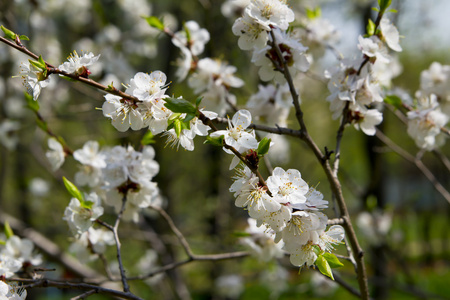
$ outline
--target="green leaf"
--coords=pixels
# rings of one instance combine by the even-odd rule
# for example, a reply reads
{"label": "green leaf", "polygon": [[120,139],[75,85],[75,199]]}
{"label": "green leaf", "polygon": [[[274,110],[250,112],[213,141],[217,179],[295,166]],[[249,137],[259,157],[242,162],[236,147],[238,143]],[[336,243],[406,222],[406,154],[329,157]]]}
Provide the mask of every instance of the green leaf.
{"label": "green leaf", "polygon": [[265,137],[259,142],[258,146],[257,151],[258,156],[263,156],[268,153],[270,147],[271,139]]}
{"label": "green leaf", "polygon": [[[184,122],[189,122],[196,117],[196,116],[197,115],[188,113],[184,119]],[[190,128],[190,125],[189,126]]]}
{"label": "green leaf", "polygon": [[178,138],[180,137],[182,129],[183,129],[182,127],[182,123],[179,119],[175,119],[173,125]]}
{"label": "green leaf", "polygon": [[178,113],[184,113],[193,114],[195,115],[197,111],[196,107],[191,103],[188,101],[182,98],[165,98],[166,103],[164,105],[173,112]]}
{"label": "green leaf", "polygon": [[30,39],[25,35],[21,35],[19,36],[20,40],[29,41]]}
{"label": "green leaf", "polygon": [[163,31],[165,27],[162,21],[156,17],[155,16],[152,16],[148,17],[143,17],[147,22],[150,26],[162,31]]}
{"label": "green leaf", "polygon": [[204,97],[198,97],[196,100],[196,106],[198,110],[198,106],[199,107],[201,102],[203,98]]}
{"label": "green leaf", "polygon": [[37,126],[43,130],[45,132],[49,131],[48,130],[48,126],[46,122],[38,118],[37,117],[36,122]]}
{"label": "green leaf", "polygon": [[149,130],[150,131],[147,131],[141,140],[141,145],[146,145],[153,144],[157,141],[155,141],[153,133]]}
{"label": "green leaf", "polygon": [[391,4],[392,0],[378,0],[378,3],[380,7],[380,11],[384,13],[384,12]]}
{"label": "green leaf", "polygon": [[12,40],[15,40],[16,36],[16,34],[12,31],[6,28],[2,25],[0,27],[3,32],[4,32],[6,36]]}
{"label": "green leaf", "polygon": [[38,62],[42,65],[45,70],[46,68],[46,64],[41,55],[40,55],[38,59]]}
{"label": "green leaf", "polygon": [[315,263],[321,273],[326,276],[334,280],[334,279],[331,268],[327,260],[321,255],[319,255],[316,260]]}
{"label": "green leaf", "polygon": [[6,241],[5,241],[1,239],[0,240],[0,245],[4,245],[2,246],[6,245]]}
{"label": "green leaf", "polygon": [[224,136],[216,137],[207,136],[205,141],[204,144],[210,144],[216,146],[222,147],[223,145]]}
{"label": "green leaf", "polygon": [[191,35],[189,30],[185,24],[186,23],[183,23],[183,27],[186,34],[186,36],[188,43],[188,45],[191,40]]}
{"label": "green leaf", "polygon": [[74,184],[64,177],[63,178],[64,184],[66,188],[70,195],[72,195],[72,196],[80,201],[80,203],[84,204],[85,203],[83,195],[79,190]]}
{"label": "green leaf", "polygon": [[4,232],[6,236],[7,239],[12,238],[10,237],[14,236],[14,234],[12,228],[10,226],[8,221],[5,221],[4,226]]}
{"label": "green leaf", "polygon": [[366,27],[367,34],[370,36],[374,35],[376,26],[374,22],[370,19],[369,18],[368,23]]}
{"label": "green leaf", "polygon": [[331,268],[335,268],[342,267],[343,265],[335,255],[331,253],[325,252],[322,256],[324,257],[330,266]]}
{"label": "green leaf", "polygon": [[321,10],[320,6],[318,6],[313,9],[306,8],[306,14],[308,18],[312,20],[312,19],[319,18],[321,15]]}
{"label": "green leaf", "polygon": [[117,91],[117,89],[113,86],[113,82],[110,83],[112,84],[109,84],[105,90],[105,91],[110,92]]}
{"label": "green leaf", "polygon": [[43,65],[40,61],[37,61],[29,60],[30,64],[33,65],[36,69],[44,71],[45,69],[46,71],[46,68],[45,61]]}
{"label": "green leaf", "polygon": [[34,112],[37,112],[39,110],[40,106],[39,107],[39,102],[33,99],[33,96],[29,94],[26,92],[24,92],[25,99],[27,103],[27,107]]}
{"label": "green leaf", "polygon": [[372,7],[371,9],[377,12],[379,12],[379,9],[376,7]]}
{"label": "green leaf", "polygon": [[250,233],[242,231],[234,231],[233,234],[234,237],[250,237],[251,235]]}
{"label": "green leaf", "polygon": [[401,98],[396,95],[389,95],[385,97],[384,100],[385,103],[393,105],[396,109],[400,109],[402,106],[402,102]]}

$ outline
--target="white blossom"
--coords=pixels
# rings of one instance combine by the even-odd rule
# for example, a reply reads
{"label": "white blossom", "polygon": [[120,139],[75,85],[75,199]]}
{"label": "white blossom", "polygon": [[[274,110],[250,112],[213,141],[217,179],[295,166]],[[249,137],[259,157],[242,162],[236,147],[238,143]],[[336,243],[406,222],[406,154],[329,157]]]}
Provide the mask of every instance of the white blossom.
{"label": "white blossom", "polygon": [[68,58],[68,61],[61,64],[58,68],[62,71],[79,76],[86,77],[91,73],[87,68],[95,63],[99,59],[100,55],[95,56],[92,52],[87,53],[83,53],[80,57],[75,50]]}
{"label": "white blossom", "polygon": [[100,199],[96,193],[92,193],[85,196],[85,203],[82,204],[78,199],[72,198],[68,206],[65,210],[63,219],[67,221],[70,228],[74,234],[78,233],[80,234],[86,231],[91,227],[92,223],[102,215],[103,215],[103,208],[101,205]]}
{"label": "white blossom", "polygon": [[[193,55],[197,55],[201,54],[204,50],[205,45],[210,39],[209,32],[205,29],[200,27],[198,23],[194,21],[187,21],[184,25],[184,30],[176,32],[172,39],[172,43],[176,46],[180,48],[184,48],[185,47],[189,48]],[[187,39],[187,35],[186,31],[190,32],[189,33],[189,40]]]}
{"label": "white blossom", "polygon": [[64,162],[65,160],[65,152],[63,147],[55,138],[52,138],[48,139],[48,147],[51,149],[45,153],[48,160],[50,163],[52,170],[55,171],[59,169]]}
{"label": "white blossom", "polygon": [[36,101],[40,94],[42,89],[46,87],[50,84],[50,77],[45,78],[41,70],[34,70],[35,67],[30,65],[30,63],[23,63],[22,61],[21,66],[20,74],[22,81],[23,86],[27,89],[27,93],[33,96],[34,101],[35,99]]}

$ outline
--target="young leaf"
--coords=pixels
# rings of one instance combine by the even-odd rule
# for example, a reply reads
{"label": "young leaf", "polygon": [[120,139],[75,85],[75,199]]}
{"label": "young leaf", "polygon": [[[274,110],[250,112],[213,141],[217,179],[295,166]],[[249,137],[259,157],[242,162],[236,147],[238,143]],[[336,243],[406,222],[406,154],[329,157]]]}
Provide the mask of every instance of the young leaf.
{"label": "young leaf", "polygon": [[402,102],[401,98],[396,95],[389,95],[385,97],[384,100],[385,103],[393,105],[396,109],[400,109],[402,106]]}
{"label": "young leaf", "polygon": [[63,178],[64,184],[67,190],[72,196],[80,201],[80,203],[85,203],[83,195],[74,184],[64,177]]}
{"label": "young leaf", "polygon": [[26,92],[24,92],[25,99],[27,103],[27,107],[34,112],[37,112],[39,109],[39,102],[34,100],[32,95],[31,95]]}
{"label": "young leaf", "polygon": [[146,132],[146,133],[141,140],[141,145],[145,145],[154,144],[155,142],[154,136],[152,132],[150,130]]}
{"label": "young leaf", "polygon": [[266,137],[265,137],[259,142],[258,146],[257,151],[258,156],[262,156],[268,153],[270,147],[271,139],[269,139]]}
{"label": "young leaf", "polygon": [[179,119],[175,119],[173,124],[174,126],[175,131],[178,138],[180,137],[182,129],[182,123]]}
{"label": "young leaf", "polygon": [[380,11],[383,12],[391,5],[392,0],[378,0],[378,3],[380,7]]}
{"label": "young leaf", "polygon": [[156,17],[155,16],[152,16],[148,17],[144,17],[144,18],[150,26],[162,31],[163,31],[165,27],[162,21]]}
{"label": "young leaf", "polygon": [[180,98],[181,99],[175,98],[165,98],[166,103],[164,105],[173,112],[178,113],[184,113],[193,114],[195,115],[197,110],[195,106],[188,101],[184,99]]}
{"label": "young leaf", "polygon": [[189,113],[187,114],[186,115],[186,116],[183,121],[185,122],[189,122],[197,116],[195,114],[191,114]]}
{"label": "young leaf", "polygon": [[19,36],[20,40],[29,41],[30,39],[25,35],[21,35]]}
{"label": "young leaf", "polygon": [[204,97],[198,97],[196,100],[196,106],[198,110],[198,106],[199,107],[201,102],[203,98]]}
{"label": "young leaf", "polygon": [[12,238],[10,237],[14,236],[14,234],[12,228],[10,226],[8,221],[5,221],[4,226],[4,232],[7,239]]}
{"label": "young leaf", "polygon": [[38,118],[37,117],[36,122],[37,126],[45,132],[49,131],[48,130],[48,126],[46,122]]}
{"label": "young leaf", "polygon": [[335,255],[327,252],[322,255],[326,260],[330,266],[331,268],[335,268],[342,267],[343,265]]}
{"label": "young leaf", "polygon": [[331,268],[327,260],[321,255],[319,255],[316,260],[315,263],[321,273],[326,276],[334,280],[334,279]]}
{"label": "young leaf", "polygon": [[375,31],[375,27],[376,27],[374,22],[370,19],[369,18],[368,23],[366,27],[367,34],[370,36],[374,35]]}
{"label": "young leaf", "polygon": [[16,34],[12,31],[6,28],[2,25],[0,27],[1,29],[9,39],[15,40]]}
{"label": "young leaf", "polygon": [[224,136],[216,137],[212,138],[214,137],[207,136],[206,139],[205,144],[210,144],[216,146],[222,147],[223,145]]}
{"label": "young leaf", "polygon": [[243,231],[236,231],[231,234],[235,237],[239,237],[237,238],[244,237],[250,237],[251,235],[250,233]]}

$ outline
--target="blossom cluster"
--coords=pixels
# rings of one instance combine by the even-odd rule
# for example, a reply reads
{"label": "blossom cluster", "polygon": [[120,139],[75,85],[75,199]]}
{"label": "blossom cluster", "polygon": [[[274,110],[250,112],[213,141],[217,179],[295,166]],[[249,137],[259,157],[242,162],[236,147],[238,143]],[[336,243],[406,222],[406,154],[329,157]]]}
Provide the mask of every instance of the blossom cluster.
{"label": "blossom cluster", "polygon": [[390,80],[398,74],[396,68],[388,67],[389,66],[395,65],[395,59],[389,55],[389,49],[393,50],[397,52],[402,51],[399,41],[399,33],[397,29],[385,15],[381,20],[379,25],[380,33],[367,37],[359,36],[358,41],[359,41],[358,48],[361,52],[362,56],[356,59],[351,60],[345,59],[340,62],[340,65],[333,70],[325,72],[328,79],[329,77],[328,88],[331,93],[327,98],[330,103],[330,109],[335,119],[341,116],[347,118],[348,122],[353,124],[355,128],[359,129],[368,135],[374,135],[376,131],[375,126],[381,123],[383,119],[383,115],[378,108],[383,101],[382,86],[388,87]]}
{"label": "blossom cluster", "polygon": [[[266,181],[267,185],[261,185],[260,179],[252,172],[247,165],[242,168],[238,167],[234,182],[230,188],[236,198],[235,205],[246,209],[251,219],[255,219],[258,227],[262,226],[268,235],[263,235],[264,239],[272,238],[273,243],[263,243],[270,247],[279,247],[276,243],[281,243],[283,250],[290,254],[292,264],[299,266],[313,266],[319,254],[333,250],[332,245],[340,243],[344,236],[344,230],[340,225],[333,226],[326,231],[328,217],[318,210],[326,208],[328,201],[323,200],[323,195],[305,182],[298,170],[290,169],[286,171],[280,167],[276,167]],[[246,131],[251,122],[251,115],[249,111],[240,110],[232,118],[227,129],[213,132],[210,137],[224,136],[224,142],[251,160],[251,154],[256,153],[258,146],[254,131]],[[269,249],[258,251],[267,255],[276,255],[279,251]],[[240,159],[235,155],[229,169],[237,167]],[[252,235],[260,240],[262,234]],[[225,152],[232,154],[230,150],[224,147]],[[267,257],[263,259],[271,259]]]}
{"label": "blossom cluster", "polygon": [[189,73],[191,73],[188,80],[189,87],[193,89],[194,93],[204,98],[202,102],[206,109],[211,110],[223,116],[228,109],[236,104],[236,97],[230,91],[231,88],[241,88],[245,83],[239,78],[234,75],[237,69],[233,66],[228,65],[225,61],[208,57],[199,59],[198,55],[202,54],[206,44],[210,38],[209,32],[205,29],[200,27],[197,22],[191,20],[184,24],[184,30],[176,32],[172,39],[173,44],[181,50],[181,56],[176,63],[178,67],[176,74],[179,81],[184,80]]}
{"label": "blossom cluster", "polygon": [[403,102],[413,109],[407,113],[408,121],[407,133],[415,140],[417,147],[431,151],[443,145],[448,135],[440,130],[445,127],[450,119],[450,65],[442,65],[437,62],[433,62],[428,70],[424,70],[421,74],[420,81],[420,89],[415,93],[416,100],[413,102],[407,100]]}
{"label": "blossom cluster", "polygon": [[[20,272],[27,271],[29,266],[39,266],[42,262],[42,258],[40,254],[36,254],[33,242],[30,240],[25,238],[21,238],[15,235],[11,235],[5,240],[2,239],[0,245],[0,277],[6,279],[11,277]],[[27,291],[14,282],[8,282],[0,281],[0,299],[23,300],[27,297]]]}

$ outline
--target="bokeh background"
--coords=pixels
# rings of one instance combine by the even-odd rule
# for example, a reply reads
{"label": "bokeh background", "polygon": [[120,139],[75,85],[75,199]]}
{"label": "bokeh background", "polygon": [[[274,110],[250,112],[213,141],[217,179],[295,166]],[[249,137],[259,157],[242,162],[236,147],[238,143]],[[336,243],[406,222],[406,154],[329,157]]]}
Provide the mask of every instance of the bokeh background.
{"label": "bokeh background", "polygon": [[[180,53],[167,36],[150,27],[142,17],[153,15],[161,18],[174,31],[180,30],[183,22],[193,20],[209,30],[211,38],[202,57],[218,57],[237,67],[237,75],[245,81],[244,88],[233,90],[241,107],[258,88],[257,68],[250,64],[250,55],[237,47],[237,39],[230,30],[236,16],[225,17],[221,9],[224,1],[214,0],[165,1],[125,0],[22,0],[18,1],[0,0],[0,24],[31,39],[25,46],[55,65],[60,65],[73,50],[102,54],[99,61],[92,69],[92,79],[105,83],[128,83],[135,73],[162,70],[172,82],[168,93],[188,99],[196,97],[185,82],[176,82],[174,62]],[[374,299],[449,299],[450,285],[449,204],[415,166],[399,156],[377,139],[348,127],[343,139],[340,176],[351,215],[366,256],[371,291]],[[18,65],[29,58],[2,44],[0,50],[0,123],[6,120],[16,121],[17,126],[0,140],[0,210],[16,217],[43,234],[66,251],[71,242],[69,228],[61,218],[70,198],[62,183],[61,177],[73,178],[78,164],[69,156],[61,169],[53,173],[46,159],[47,135],[37,127],[33,113],[27,109],[20,78],[12,78],[19,73]],[[246,212],[234,206],[233,194],[228,191],[233,173],[227,169],[231,158],[220,149],[203,143],[201,138],[196,139],[194,152],[165,148],[165,138],[156,137],[156,159],[162,168],[155,179],[165,200],[165,207],[197,254],[206,254],[245,250],[237,233],[244,231],[247,225]],[[149,281],[132,281],[132,290],[144,299],[346,299],[354,297],[312,269],[300,271],[290,265],[288,258],[267,262],[249,257],[221,262],[194,262]],[[87,140],[98,140],[102,146],[131,145],[137,148],[145,130],[119,133],[102,114],[103,94],[89,87],[59,79],[43,91],[39,99],[41,113],[53,131],[64,138],[71,149],[79,149]],[[449,1],[394,0],[393,5],[399,12],[390,16],[398,26],[402,39],[403,52],[397,54],[403,71],[392,83],[413,96],[420,85],[420,73],[436,60],[444,65],[450,64]],[[182,248],[164,221],[150,212],[136,224],[124,222],[120,232],[123,241],[123,254],[127,270],[132,276],[140,273],[139,265],[148,269],[185,258]],[[321,6],[323,17],[329,19],[340,33],[341,42],[335,47],[348,58],[357,54],[357,37],[364,31],[368,16],[373,18],[373,1],[292,1],[288,3],[300,18],[305,13],[305,7]],[[334,148],[338,121],[332,121],[326,101],[328,91],[325,83],[314,76],[304,76],[297,82],[309,131],[320,147]],[[309,184],[314,185],[331,201],[331,194],[325,177],[317,161],[301,141],[289,139],[289,146],[280,157],[270,157],[274,166],[298,169]],[[414,155],[420,150],[406,133],[406,127],[390,109],[384,109],[384,122],[380,127],[390,138]],[[450,188],[448,172],[434,153],[426,152],[422,159],[445,187]],[[30,289],[28,299],[67,299],[81,293],[48,289]],[[331,51],[314,65],[311,73],[323,78],[323,71],[337,63]],[[44,267],[57,268],[48,277],[73,278],[58,263],[44,257]],[[344,260],[344,267],[335,272],[356,287],[355,274],[350,263]],[[156,251],[156,261],[145,256],[149,248]],[[450,150],[448,143],[439,151],[448,157]],[[102,264],[97,261],[89,264],[101,272]],[[110,261],[114,260],[114,248],[106,253]],[[345,255],[345,246],[339,246],[336,252]],[[334,214],[331,202],[327,213],[331,218]],[[91,299],[109,299],[95,294]],[[264,177],[269,175],[263,166]]]}

